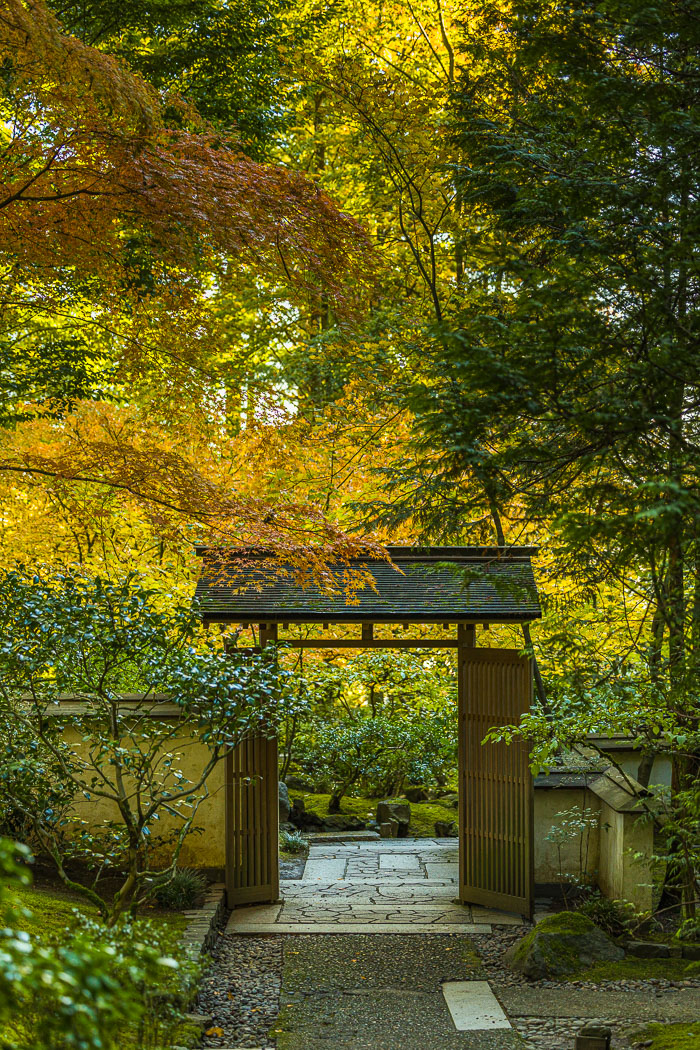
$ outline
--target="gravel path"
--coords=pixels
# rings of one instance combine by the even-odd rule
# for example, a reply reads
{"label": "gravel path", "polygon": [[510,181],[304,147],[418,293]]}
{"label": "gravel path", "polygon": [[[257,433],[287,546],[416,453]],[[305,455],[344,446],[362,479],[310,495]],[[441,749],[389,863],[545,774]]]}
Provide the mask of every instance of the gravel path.
{"label": "gravel path", "polygon": [[[295,1050],[315,1044],[316,1034],[335,1048],[385,1047],[385,1031],[392,1030],[386,1046],[398,1050],[397,1038],[405,1050],[418,1045],[422,1050],[481,1049],[514,1047],[522,1036],[524,1050],[572,1050],[576,1033],[588,1022],[606,1023],[613,1029],[613,1049],[626,1050],[632,1046],[630,1035],[640,1027],[636,1017],[624,1019],[625,999],[608,1008],[608,1019],[595,1017],[595,1010],[606,1010],[596,992],[629,993],[630,1007],[643,991],[658,1007],[658,1019],[665,1017],[664,1004],[684,989],[700,988],[700,979],[676,981],[658,979],[593,982],[532,981],[502,964],[505,952],[528,928],[493,924],[489,933],[465,935],[417,935],[404,938],[378,935],[289,936],[271,933],[262,936],[228,933],[220,937],[209,971],[202,982],[198,1008],[222,1034],[205,1035],[203,1045],[208,1048],[274,1048]],[[442,980],[467,979],[471,976],[486,978],[506,1006],[525,989],[541,994],[541,1014],[575,1011],[583,1016],[529,1016],[530,1005],[510,1016],[515,1032],[508,1035],[455,1033],[446,1022],[439,988]],[[300,880],[307,860],[301,855],[281,862],[282,879]],[[551,1008],[564,989],[576,990],[580,1004],[561,1011]],[[396,1010],[405,1017],[400,1039],[393,1027]],[[305,957],[309,980],[303,978],[298,966]],[[280,1014],[280,994],[283,978],[285,996]],[[469,946],[479,954],[468,961]],[[549,998],[547,989],[557,989]]]}
{"label": "gravel path", "polygon": [[283,961],[283,936],[252,937],[222,936],[212,957],[212,965],[201,985],[198,1006],[199,1013],[212,1018],[212,1027],[223,1030],[223,1036],[204,1035],[203,1047],[251,1047],[272,1048],[276,1043],[268,1038],[268,1033],[278,1014],[280,989]]}

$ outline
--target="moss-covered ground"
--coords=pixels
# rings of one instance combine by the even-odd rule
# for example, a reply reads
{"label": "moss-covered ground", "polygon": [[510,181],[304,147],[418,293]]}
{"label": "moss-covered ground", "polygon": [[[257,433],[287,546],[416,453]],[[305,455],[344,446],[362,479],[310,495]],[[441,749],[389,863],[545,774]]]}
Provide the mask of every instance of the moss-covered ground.
{"label": "moss-covered ground", "polygon": [[[97,909],[86,900],[59,887],[52,889],[23,887],[18,889],[6,887],[4,900],[17,908],[13,921],[13,926],[26,932],[38,943],[48,946],[68,945],[79,921],[76,912],[92,919],[97,919]],[[180,952],[179,940],[187,924],[186,916],[178,913],[148,910],[143,914],[163,930],[163,950],[177,958]],[[31,1045],[31,1018],[18,1018],[8,1027],[0,1031],[0,1042],[5,1039],[8,1045],[14,1045],[24,1039],[24,1045]],[[176,1044],[183,1046],[195,1046],[200,1034],[200,1028],[184,1022],[177,1030]],[[119,1034],[119,1047],[125,1050],[136,1050],[135,1034],[127,1030]],[[173,971],[164,971],[166,978],[163,989],[167,990],[167,978],[172,977]]]}
{"label": "moss-covered ground", "polygon": [[[457,808],[445,805],[438,801],[433,802],[411,803],[411,818],[410,833],[417,837],[433,837],[435,833],[435,821],[450,822],[457,820]],[[345,796],[341,801],[340,813],[356,816],[363,820],[369,821],[375,819],[378,799]],[[301,798],[307,811],[314,812],[322,817],[328,815],[329,794],[311,794],[290,790],[290,799]],[[405,798],[395,800],[405,802]]]}
{"label": "moss-covered ground", "polygon": [[651,1024],[635,1033],[632,1037],[634,1041],[643,1043],[650,1050],[696,1050],[700,1045],[700,1022],[691,1024],[682,1023],[660,1024]]}
{"label": "moss-covered ground", "polygon": [[[59,945],[64,944],[77,924],[76,911],[93,919],[98,917],[97,909],[87,901],[60,888],[49,890],[23,887],[8,894],[8,901],[13,901],[29,914],[20,917],[16,925],[45,944]],[[163,927],[165,946],[169,950],[176,951],[178,941],[187,924],[185,916],[175,912],[149,911],[143,914]]]}

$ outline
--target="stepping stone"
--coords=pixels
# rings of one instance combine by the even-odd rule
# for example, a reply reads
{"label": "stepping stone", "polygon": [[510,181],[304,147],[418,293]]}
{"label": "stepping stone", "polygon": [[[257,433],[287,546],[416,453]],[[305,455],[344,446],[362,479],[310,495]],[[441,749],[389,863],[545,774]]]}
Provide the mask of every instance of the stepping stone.
{"label": "stepping stone", "polygon": [[449,879],[457,882],[459,875],[459,866],[457,862],[453,863],[434,863],[427,860],[425,864],[428,878],[443,879]]}
{"label": "stepping stone", "polygon": [[491,989],[488,981],[453,981],[442,984],[442,991],[455,1027],[459,1031],[485,1031],[495,1029],[508,1029],[512,1027]]}
{"label": "stepping stone", "polygon": [[312,858],[307,861],[303,876],[302,882],[305,883],[317,881],[324,882],[330,882],[337,879],[341,879],[344,875],[347,862],[344,858],[328,859],[320,859]]}
{"label": "stepping stone", "polygon": [[325,923],[289,923],[279,922],[266,924],[247,924],[228,928],[227,932],[239,935],[281,934],[306,935],[315,935],[340,934],[346,936],[350,934],[382,934],[420,936],[455,934],[486,934],[491,932],[491,927],[487,925],[444,923],[426,924],[404,923],[349,923],[345,922]]}

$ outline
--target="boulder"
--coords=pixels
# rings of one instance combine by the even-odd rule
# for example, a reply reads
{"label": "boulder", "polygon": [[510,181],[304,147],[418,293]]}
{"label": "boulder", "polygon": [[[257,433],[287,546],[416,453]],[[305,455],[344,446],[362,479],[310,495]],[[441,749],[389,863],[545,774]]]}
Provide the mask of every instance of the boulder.
{"label": "boulder", "polygon": [[587,916],[574,912],[562,912],[542,920],[507,952],[505,958],[509,965],[532,979],[546,979],[569,975],[600,961],[620,961],[624,956],[624,951],[619,947]]}
{"label": "boulder", "polygon": [[405,796],[408,801],[412,803],[420,803],[428,800],[430,796],[428,791],[425,787],[419,786],[412,786],[405,789]]}
{"label": "boulder", "polygon": [[411,809],[409,803],[387,801],[383,801],[378,804],[376,817],[379,824],[394,820],[398,821],[398,837],[407,837],[410,824]]}
{"label": "boulder", "polygon": [[683,959],[700,961],[700,943],[682,943],[681,948],[681,955]]}
{"label": "boulder", "polygon": [[278,797],[279,819],[280,826],[288,822],[291,808],[290,800],[287,785],[281,780],[278,785]]}
{"label": "boulder", "polygon": [[633,957],[653,959],[654,958],[670,958],[671,952],[668,945],[651,941],[630,941],[626,946],[626,954]]}
{"label": "boulder", "polygon": [[323,818],[323,831],[360,831],[366,829],[366,823],[356,816],[351,814],[329,814]]}

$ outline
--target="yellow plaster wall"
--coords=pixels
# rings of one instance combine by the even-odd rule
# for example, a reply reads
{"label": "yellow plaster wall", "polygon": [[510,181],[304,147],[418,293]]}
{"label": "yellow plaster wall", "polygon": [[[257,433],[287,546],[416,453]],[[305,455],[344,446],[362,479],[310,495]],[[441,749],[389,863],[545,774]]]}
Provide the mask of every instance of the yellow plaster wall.
{"label": "yellow plaster wall", "polygon": [[[207,781],[208,795],[199,805],[193,829],[184,842],[180,858],[180,865],[201,868],[223,868],[225,864],[224,786],[225,766],[221,760],[214,768]],[[191,781],[196,781],[206,764],[209,753],[207,746],[193,736],[191,728],[183,726],[168,744],[168,751],[174,756],[176,768]],[[118,816],[115,805],[103,798],[78,799],[76,808],[80,818],[89,821],[91,827],[98,829],[100,824]],[[65,729],[64,738],[80,758],[87,754],[87,745],[73,727]],[[180,827],[182,823],[175,817],[163,812],[155,827],[163,834]],[[157,863],[165,865],[169,858],[166,851],[157,851],[153,852]],[[197,833],[196,828],[204,829]]]}

